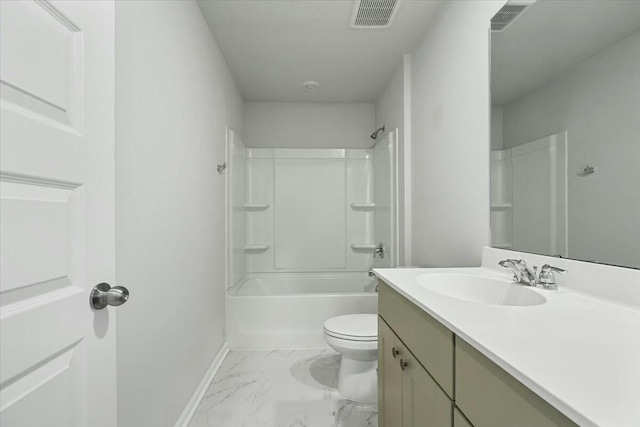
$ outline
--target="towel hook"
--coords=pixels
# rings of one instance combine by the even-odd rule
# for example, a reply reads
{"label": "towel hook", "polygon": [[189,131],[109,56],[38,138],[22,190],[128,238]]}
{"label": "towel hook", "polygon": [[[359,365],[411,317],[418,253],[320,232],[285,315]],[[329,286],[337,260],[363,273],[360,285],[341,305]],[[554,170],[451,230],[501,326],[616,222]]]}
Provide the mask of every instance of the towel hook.
{"label": "towel hook", "polygon": [[218,174],[222,175],[223,171],[226,169],[227,165],[226,161],[225,163],[221,164],[218,164],[216,167]]}

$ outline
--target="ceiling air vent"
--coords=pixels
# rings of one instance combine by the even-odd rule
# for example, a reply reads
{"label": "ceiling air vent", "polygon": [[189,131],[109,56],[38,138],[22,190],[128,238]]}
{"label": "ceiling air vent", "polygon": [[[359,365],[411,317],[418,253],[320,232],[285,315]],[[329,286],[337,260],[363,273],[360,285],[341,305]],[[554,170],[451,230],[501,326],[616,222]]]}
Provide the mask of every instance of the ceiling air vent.
{"label": "ceiling air vent", "polygon": [[497,32],[503,31],[505,29],[512,23],[529,7],[537,0],[522,0],[520,1],[511,1],[501,8],[491,20],[491,30]]}
{"label": "ceiling air vent", "polygon": [[356,0],[354,6],[350,23],[350,28],[365,29],[378,29],[389,28],[397,11],[400,0]]}

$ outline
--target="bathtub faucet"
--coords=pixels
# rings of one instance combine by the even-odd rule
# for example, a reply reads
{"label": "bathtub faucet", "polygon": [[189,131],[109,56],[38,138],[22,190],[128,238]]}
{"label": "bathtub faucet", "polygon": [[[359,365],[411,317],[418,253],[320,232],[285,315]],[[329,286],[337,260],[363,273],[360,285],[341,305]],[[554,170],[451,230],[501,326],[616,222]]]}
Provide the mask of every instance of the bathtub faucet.
{"label": "bathtub faucet", "polygon": [[[374,274],[373,269],[370,269],[368,272],[368,276],[371,277],[376,277],[375,272]],[[379,282],[376,278],[376,285],[374,291],[375,293],[379,292]]]}
{"label": "bathtub faucet", "polygon": [[376,255],[379,255],[381,259],[383,259],[385,250],[383,242],[380,242],[376,248],[374,250],[374,259]]}

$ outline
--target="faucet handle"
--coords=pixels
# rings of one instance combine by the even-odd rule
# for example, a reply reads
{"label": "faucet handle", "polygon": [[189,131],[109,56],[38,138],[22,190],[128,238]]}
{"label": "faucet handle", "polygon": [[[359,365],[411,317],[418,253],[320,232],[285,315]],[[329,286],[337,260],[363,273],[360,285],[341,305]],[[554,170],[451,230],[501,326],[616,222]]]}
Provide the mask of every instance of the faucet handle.
{"label": "faucet handle", "polygon": [[549,264],[544,264],[541,268],[541,272],[549,270],[563,274],[564,274],[568,271],[567,270],[553,266],[552,266]]}
{"label": "faucet handle", "polygon": [[383,242],[380,242],[374,250],[373,255],[374,253],[374,260],[376,256],[377,254],[382,260],[384,257],[385,251],[385,247]]}
{"label": "faucet handle", "polygon": [[552,266],[548,264],[544,264],[540,269],[538,283],[543,285],[544,288],[550,290],[557,290],[557,285],[555,281],[555,273],[566,274],[567,270]]}

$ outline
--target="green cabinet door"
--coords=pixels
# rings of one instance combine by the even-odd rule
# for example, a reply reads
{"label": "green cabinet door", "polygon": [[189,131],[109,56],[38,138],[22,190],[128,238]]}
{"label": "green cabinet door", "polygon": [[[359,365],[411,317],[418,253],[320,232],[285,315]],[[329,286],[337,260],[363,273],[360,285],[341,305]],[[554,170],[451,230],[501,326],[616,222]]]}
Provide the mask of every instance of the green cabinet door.
{"label": "green cabinet door", "polygon": [[455,408],[453,418],[454,418],[453,427],[473,427],[472,425],[460,411],[458,408]]}
{"label": "green cabinet door", "polygon": [[407,349],[405,353],[398,363],[399,367],[403,368],[402,383],[402,427],[452,427],[453,403],[427,371]]}
{"label": "green cabinet door", "polygon": [[402,426],[402,372],[398,363],[399,358],[402,351],[400,347],[401,343],[390,328],[381,317],[378,317],[378,366],[379,422],[379,427],[398,427]]}

